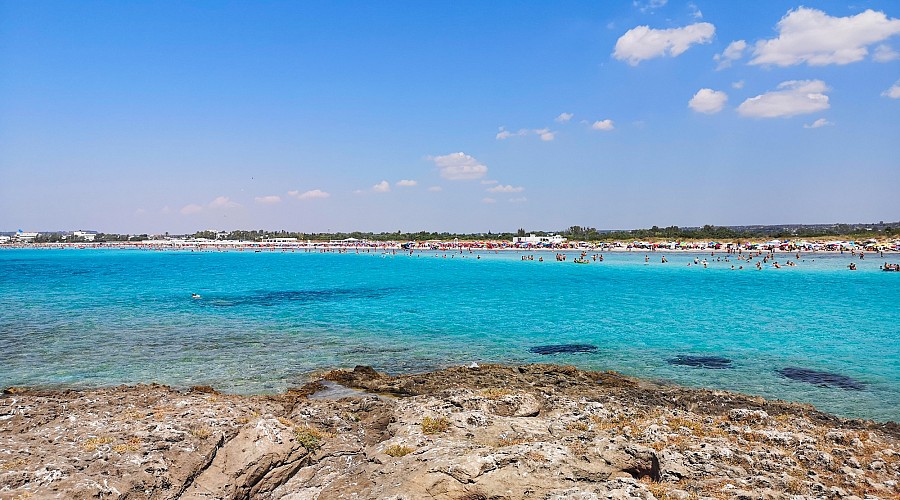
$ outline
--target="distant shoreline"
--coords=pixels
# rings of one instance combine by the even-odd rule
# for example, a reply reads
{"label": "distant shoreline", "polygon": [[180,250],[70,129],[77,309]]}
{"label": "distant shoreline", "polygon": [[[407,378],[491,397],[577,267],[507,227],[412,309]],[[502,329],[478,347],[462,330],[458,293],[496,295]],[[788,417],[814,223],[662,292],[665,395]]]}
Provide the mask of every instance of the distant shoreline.
{"label": "distant shoreline", "polygon": [[576,242],[548,245],[519,245],[503,240],[438,241],[412,242],[387,241],[327,242],[310,240],[289,242],[270,242],[215,240],[147,240],[136,242],[33,243],[12,243],[0,244],[0,249],[106,249],[194,251],[343,251],[402,251],[409,252],[442,251],[446,252],[483,251],[520,251],[571,252],[578,251],[601,252],[715,252],[736,254],[746,252],[820,253],[831,254],[864,252],[877,253],[900,253],[900,240],[877,240],[873,239],[858,243],[851,240],[814,240],[786,241],[775,244],[771,241],[724,242],[688,241]]}

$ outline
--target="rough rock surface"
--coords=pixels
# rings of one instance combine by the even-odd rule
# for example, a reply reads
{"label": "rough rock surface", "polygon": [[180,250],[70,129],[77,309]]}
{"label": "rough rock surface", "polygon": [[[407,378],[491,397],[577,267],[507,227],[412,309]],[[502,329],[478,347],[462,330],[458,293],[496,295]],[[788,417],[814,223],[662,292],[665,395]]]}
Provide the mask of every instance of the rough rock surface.
{"label": "rough rock surface", "polygon": [[320,382],[276,396],[228,396],[203,387],[180,391],[155,384],[80,391],[7,390],[0,400],[0,498],[326,499],[339,498],[553,499],[832,498],[900,498],[900,429],[897,424],[839,419],[805,406],[717,391],[696,390],[650,383],[617,375],[549,365],[454,368],[425,374],[390,377],[366,367],[329,372],[324,379],[368,392],[337,399],[308,397],[323,386]]}

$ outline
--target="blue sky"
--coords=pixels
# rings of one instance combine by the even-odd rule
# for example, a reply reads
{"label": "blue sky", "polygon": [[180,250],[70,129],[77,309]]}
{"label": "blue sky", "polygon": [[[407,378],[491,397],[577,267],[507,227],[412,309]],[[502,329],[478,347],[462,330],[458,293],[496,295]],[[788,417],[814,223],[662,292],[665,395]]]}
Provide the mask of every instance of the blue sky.
{"label": "blue sky", "polygon": [[828,2],[719,2],[660,0],[607,2],[1,2],[0,7],[0,230],[94,229],[107,232],[191,232],[204,229],[278,229],[306,231],[494,231],[558,229],[576,225],[611,228],[896,220],[900,217],[900,5],[897,1]]}

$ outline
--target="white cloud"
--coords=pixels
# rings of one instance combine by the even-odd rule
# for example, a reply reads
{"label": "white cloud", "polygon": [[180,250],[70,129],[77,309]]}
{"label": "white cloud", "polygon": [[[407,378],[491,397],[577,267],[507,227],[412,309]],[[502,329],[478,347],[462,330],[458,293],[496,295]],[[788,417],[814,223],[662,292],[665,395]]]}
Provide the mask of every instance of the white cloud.
{"label": "white cloud", "polygon": [[267,195],[269,196],[255,197],[254,199],[256,203],[263,204],[276,204],[282,201],[280,196],[276,195]]}
{"label": "white cloud", "polygon": [[804,124],[804,128],[812,129],[821,127],[829,125],[833,125],[833,123],[828,121],[824,117],[816,120],[810,124]]}
{"label": "white cloud", "polygon": [[573,118],[574,114],[572,113],[563,112],[558,116],[555,119],[556,122],[561,123],[565,123],[569,121]]}
{"label": "white cloud", "polygon": [[385,180],[382,181],[372,186],[372,191],[377,192],[386,192],[390,191],[390,184]]}
{"label": "white cloud", "polygon": [[397,181],[396,186],[401,187],[413,187],[417,185],[417,181],[413,180],[408,180],[404,179],[404,180]]}
{"label": "white cloud", "polygon": [[428,191],[433,192],[440,192],[444,189],[440,186],[432,186],[428,188]]}
{"label": "white cloud", "polygon": [[225,196],[219,196],[209,203],[208,207],[213,209],[217,209],[234,208],[242,206]]}
{"label": "white cloud", "polygon": [[882,96],[891,98],[892,99],[900,99],[900,80],[895,83],[888,89],[881,94]]}
{"label": "white cloud", "polygon": [[594,130],[609,131],[614,129],[614,122],[610,119],[606,119],[601,121],[596,121],[590,126]]}
{"label": "white cloud", "polygon": [[787,81],[778,85],[778,90],[770,92],[747,99],[738,107],[738,111],[742,116],[762,118],[789,117],[797,115],[819,112],[830,108],[829,97],[823,93],[829,90],[822,80],[804,80],[802,81]]}
{"label": "white cloud", "polygon": [[482,199],[482,203],[488,204],[492,204],[496,203],[497,200],[493,198],[487,197]]}
{"label": "white cloud", "polygon": [[731,87],[734,89],[743,89],[746,83],[742,80],[731,83]]}
{"label": "white cloud", "polygon": [[513,198],[509,199],[509,202],[512,203],[523,203],[527,201],[527,198],[525,197],[519,197],[517,198]]}
{"label": "white cloud", "polygon": [[803,7],[788,12],[777,24],[778,38],[756,41],[752,59],[749,64],[762,65],[790,66],[805,63],[811,66],[817,66],[833,64],[846,64],[863,60],[868,53],[868,46],[900,33],[900,19],[888,19],[884,13],[868,10],[854,16],[842,17],[832,17],[820,10]]}
{"label": "white cloud", "polygon": [[322,199],[330,197],[330,193],[323,191],[319,189],[314,189],[301,193],[295,190],[287,192],[289,195],[298,199],[301,200]]}
{"label": "white cloud", "polygon": [[635,0],[633,2],[634,7],[638,8],[642,13],[645,13],[662,7],[667,4],[668,0],[647,0],[643,1]]}
{"label": "white cloud", "polygon": [[722,53],[714,55],[714,60],[719,63],[716,69],[719,70],[730,67],[733,62],[743,57],[743,51],[747,48],[747,44],[745,40],[738,40],[730,43]]}
{"label": "white cloud", "polygon": [[628,31],[618,39],[613,55],[616,59],[625,61],[630,65],[635,66],[644,60],[663,56],[667,54],[673,57],[680,55],[694,44],[710,42],[715,32],[715,26],[709,23],[697,23],[680,28],[662,29],[652,29],[647,26],[638,26]]}
{"label": "white cloud", "polygon": [[708,114],[714,114],[721,111],[727,101],[728,97],[725,92],[713,90],[708,88],[702,88],[694,95],[689,102],[689,107],[696,112]]}
{"label": "white cloud", "polygon": [[190,204],[181,208],[180,211],[181,214],[188,215],[198,213],[202,211],[203,207],[199,205],[195,204]]}
{"label": "white cloud", "polygon": [[900,58],[900,54],[891,47],[885,44],[880,44],[882,45],[877,46],[874,52],[872,59],[877,62],[889,62]]}
{"label": "white cloud", "polygon": [[498,140],[504,140],[512,137],[523,136],[527,135],[529,131],[526,129],[521,129],[515,132],[511,132],[505,129],[505,127],[500,127],[498,132],[495,137]]}
{"label": "white cloud", "polygon": [[538,135],[542,141],[553,141],[555,138],[555,133],[548,128],[543,128],[545,129],[540,129],[534,130],[534,133]]}
{"label": "white cloud", "polygon": [[487,189],[486,191],[494,193],[515,193],[520,192],[524,190],[524,188],[520,186],[519,187],[515,187],[511,185],[498,185]]}
{"label": "white cloud", "polygon": [[702,12],[697,5],[692,2],[688,2],[687,6],[690,11],[692,17],[696,19],[701,19],[703,18],[703,14]]}
{"label": "white cloud", "polygon": [[556,132],[552,131],[548,128],[530,130],[528,129],[520,129],[516,132],[512,132],[505,129],[505,127],[500,127],[498,132],[495,137],[498,140],[503,140],[515,137],[523,137],[532,134],[537,135],[544,141],[550,141],[554,140]]}
{"label": "white cloud", "polygon": [[471,180],[478,179],[485,176],[489,168],[481,163],[473,157],[462,152],[459,152],[430,158],[439,169],[441,177],[450,180]]}

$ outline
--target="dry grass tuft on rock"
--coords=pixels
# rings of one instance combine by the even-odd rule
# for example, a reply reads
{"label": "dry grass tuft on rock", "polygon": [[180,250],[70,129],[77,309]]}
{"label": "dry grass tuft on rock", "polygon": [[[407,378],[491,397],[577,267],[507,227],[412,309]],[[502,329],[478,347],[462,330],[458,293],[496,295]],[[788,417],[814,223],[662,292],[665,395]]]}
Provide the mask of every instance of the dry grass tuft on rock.
{"label": "dry grass tuft on rock", "polygon": [[450,426],[449,420],[444,417],[433,418],[431,417],[424,417],[421,424],[422,432],[427,435],[439,434],[447,431]]}
{"label": "dry grass tuft on rock", "polygon": [[499,400],[513,393],[510,390],[502,388],[486,388],[479,391],[479,395],[487,399],[494,400]]}
{"label": "dry grass tuft on rock", "polygon": [[392,445],[385,449],[384,453],[392,457],[399,458],[407,455],[415,451],[415,449],[404,445]]}
{"label": "dry grass tuft on rock", "polygon": [[328,437],[332,437],[331,434],[308,426],[303,427],[296,427],[294,430],[298,443],[311,452],[318,450],[322,446],[322,442]]}
{"label": "dry grass tuft on rock", "polygon": [[199,439],[204,440],[208,438],[212,435],[212,431],[209,427],[205,426],[195,426],[190,429],[191,434]]}
{"label": "dry grass tuft on rock", "polygon": [[111,437],[107,436],[101,436],[99,437],[89,438],[84,442],[82,446],[86,451],[91,452],[96,451],[99,446],[109,444],[115,441],[115,439]]}

